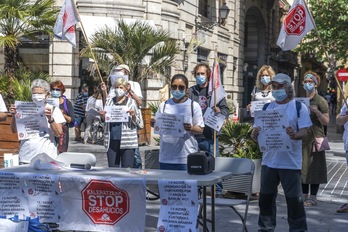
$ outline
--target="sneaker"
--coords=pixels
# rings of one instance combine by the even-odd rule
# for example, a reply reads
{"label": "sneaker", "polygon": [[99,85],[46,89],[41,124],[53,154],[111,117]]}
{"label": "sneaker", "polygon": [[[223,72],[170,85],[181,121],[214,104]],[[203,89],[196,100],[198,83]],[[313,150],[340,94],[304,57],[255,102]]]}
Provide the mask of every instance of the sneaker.
{"label": "sneaker", "polygon": [[77,137],[76,136],[75,141],[82,141],[82,138],[81,137]]}

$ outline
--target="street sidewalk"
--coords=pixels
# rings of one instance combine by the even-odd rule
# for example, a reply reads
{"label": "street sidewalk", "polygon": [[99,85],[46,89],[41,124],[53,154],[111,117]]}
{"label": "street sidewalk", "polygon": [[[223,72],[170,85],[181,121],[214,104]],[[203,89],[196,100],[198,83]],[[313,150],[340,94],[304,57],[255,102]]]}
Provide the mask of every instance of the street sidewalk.
{"label": "street sidewalk", "polygon": [[[327,152],[328,180],[327,185],[321,184],[318,195],[318,205],[313,207],[306,207],[306,211],[308,227],[309,232],[340,232],[347,231],[348,223],[348,214],[339,214],[335,212],[342,204],[348,202],[348,172],[345,157],[345,151],[343,150],[342,135],[336,132],[336,126],[334,117],[330,115],[331,119],[328,128],[328,136],[330,143],[331,150]],[[242,228],[240,220],[230,208],[226,207],[216,207],[216,232],[241,231]],[[74,141],[73,129],[71,130],[70,139],[69,151],[82,152],[89,152],[95,154],[97,158],[97,166],[103,167],[107,167],[107,162],[105,150],[101,145],[84,144]],[[281,187],[279,187],[279,194],[277,200],[277,225],[276,232],[283,232],[289,230],[287,220],[287,210],[285,198]],[[156,231],[159,209],[159,200],[155,201],[147,201],[146,227],[144,231],[149,232]],[[259,209],[257,200],[251,200],[249,208],[247,227],[250,232],[259,230],[257,225]],[[157,146],[141,146],[140,148],[143,158],[145,150],[159,149]]]}

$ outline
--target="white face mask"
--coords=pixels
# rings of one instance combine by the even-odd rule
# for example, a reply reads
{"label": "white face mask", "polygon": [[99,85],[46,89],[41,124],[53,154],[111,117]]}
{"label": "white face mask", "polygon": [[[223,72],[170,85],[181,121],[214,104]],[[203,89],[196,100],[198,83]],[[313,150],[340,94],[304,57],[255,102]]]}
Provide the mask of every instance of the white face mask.
{"label": "white face mask", "polygon": [[117,97],[121,97],[125,95],[125,91],[121,89],[117,88],[119,89],[115,89],[116,98]]}
{"label": "white face mask", "polygon": [[43,104],[45,99],[45,96],[47,95],[43,94],[32,94],[32,99],[34,103],[38,105],[39,104]]}

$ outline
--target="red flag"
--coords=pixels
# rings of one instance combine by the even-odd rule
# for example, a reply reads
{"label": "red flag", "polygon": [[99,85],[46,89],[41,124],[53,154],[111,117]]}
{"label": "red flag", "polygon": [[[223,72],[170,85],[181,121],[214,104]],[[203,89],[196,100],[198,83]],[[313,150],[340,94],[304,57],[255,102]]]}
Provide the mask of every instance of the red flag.
{"label": "red flag", "polygon": [[76,10],[75,3],[71,0],[65,0],[57,19],[54,27],[53,31],[56,37],[63,40],[67,40],[74,47],[76,47],[76,41],[75,26],[79,21],[78,14]]}
{"label": "red flag", "polygon": [[289,11],[287,16],[284,21],[277,41],[277,45],[284,51],[290,50],[296,47],[300,42],[305,35],[314,28],[314,21],[311,20],[311,16],[309,11],[306,5],[303,0],[295,0]]}
{"label": "red flag", "polygon": [[208,91],[211,96],[210,106],[214,105],[214,100],[215,96],[214,95],[214,90],[216,93],[216,103],[219,103],[226,95],[226,93],[222,85],[221,80],[220,73],[220,69],[219,62],[216,60],[215,59],[213,66],[211,74],[209,83],[209,87]]}

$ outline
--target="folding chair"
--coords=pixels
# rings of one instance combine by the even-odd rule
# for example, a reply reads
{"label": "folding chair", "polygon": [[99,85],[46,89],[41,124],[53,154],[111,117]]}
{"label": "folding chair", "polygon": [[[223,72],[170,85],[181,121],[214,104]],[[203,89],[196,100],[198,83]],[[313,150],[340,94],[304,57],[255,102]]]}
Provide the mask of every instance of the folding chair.
{"label": "folding chair", "polygon": [[[242,231],[247,231],[246,223],[248,214],[249,203],[252,192],[252,187],[253,177],[255,166],[251,159],[241,158],[217,157],[215,161],[215,171],[224,172],[230,172],[234,175],[229,179],[227,179],[222,182],[223,188],[224,190],[231,191],[237,193],[241,193],[245,194],[246,199],[235,199],[215,198],[215,206],[227,206],[231,208],[240,218],[242,222],[243,226]],[[202,213],[203,209],[203,203],[202,198],[199,202],[200,206],[199,205],[198,224],[203,225],[201,221],[203,217]],[[238,205],[245,205],[243,212],[240,209],[239,211],[234,207]],[[212,204],[211,198],[207,198],[207,204]],[[209,218],[207,222],[212,222]]]}
{"label": "folding chair", "polygon": [[57,160],[63,162],[67,167],[76,166],[81,166],[81,168],[84,168],[88,169],[91,167],[96,165],[96,158],[92,153],[88,153],[70,152],[62,152],[64,153],[59,154],[57,158]]}

